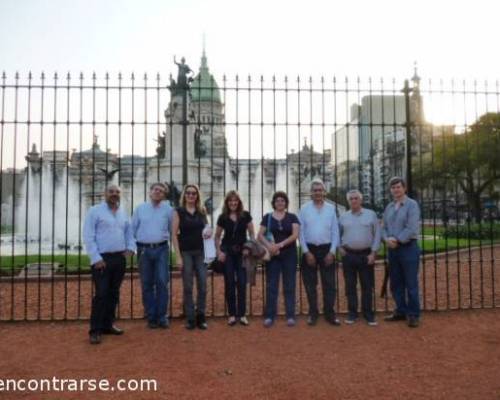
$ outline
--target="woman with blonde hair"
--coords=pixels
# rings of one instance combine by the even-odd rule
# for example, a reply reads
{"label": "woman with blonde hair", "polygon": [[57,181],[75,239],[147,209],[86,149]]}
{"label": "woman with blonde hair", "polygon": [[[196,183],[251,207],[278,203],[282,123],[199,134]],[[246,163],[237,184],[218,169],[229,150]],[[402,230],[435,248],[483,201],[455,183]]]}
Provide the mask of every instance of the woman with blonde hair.
{"label": "woman with blonde hair", "polygon": [[[181,197],[181,206],[176,209],[173,217],[172,228],[172,243],[175,250],[177,267],[182,271],[183,285],[183,301],[186,320],[186,329],[193,330],[196,326],[200,329],[208,329],[205,316],[207,285],[207,268],[204,262],[204,256],[203,239],[209,238],[212,233],[210,229],[205,229],[208,223],[207,214],[202,202],[202,195],[197,185],[188,184],[184,187]],[[196,275],[197,285],[196,309],[193,300],[193,279]]]}
{"label": "woman with blonde hair", "polygon": [[[249,322],[246,316],[246,271],[242,264],[243,259],[242,255],[244,243],[247,241],[247,231],[251,239],[255,238],[254,228],[251,216],[249,212],[244,210],[242,201],[237,191],[231,190],[226,194],[222,212],[217,221],[217,225],[215,235],[218,261],[224,264],[224,272],[225,294],[229,317],[228,321],[228,325],[233,326],[239,321],[242,325],[247,326]],[[223,236],[221,241],[222,232]]]}

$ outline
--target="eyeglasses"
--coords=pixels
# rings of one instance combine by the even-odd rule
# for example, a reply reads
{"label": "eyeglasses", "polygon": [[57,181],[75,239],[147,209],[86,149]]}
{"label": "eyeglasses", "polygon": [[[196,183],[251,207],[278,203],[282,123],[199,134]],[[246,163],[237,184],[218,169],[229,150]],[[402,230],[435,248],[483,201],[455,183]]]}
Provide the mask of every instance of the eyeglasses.
{"label": "eyeglasses", "polygon": [[185,194],[187,196],[197,196],[197,192],[195,191],[186,191]]}

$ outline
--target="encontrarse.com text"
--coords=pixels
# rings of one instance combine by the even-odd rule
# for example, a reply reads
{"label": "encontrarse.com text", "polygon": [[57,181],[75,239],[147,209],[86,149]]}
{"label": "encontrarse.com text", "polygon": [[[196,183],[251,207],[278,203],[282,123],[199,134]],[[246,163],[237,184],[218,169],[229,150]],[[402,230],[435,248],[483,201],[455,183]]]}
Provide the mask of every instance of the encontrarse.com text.
{"label": "encontrarse.com text", "polygon": [[99,391],[106,392],[115,391],[122,392],[129,391],[134,392],[157,391],[157,381],[154,379],[119,379],[114,383],[107,379],[66,379],[53,377],[49,379],[0,379],[0,392],[36,392],[40,391],[47,392],[86,392],[95,392]]}

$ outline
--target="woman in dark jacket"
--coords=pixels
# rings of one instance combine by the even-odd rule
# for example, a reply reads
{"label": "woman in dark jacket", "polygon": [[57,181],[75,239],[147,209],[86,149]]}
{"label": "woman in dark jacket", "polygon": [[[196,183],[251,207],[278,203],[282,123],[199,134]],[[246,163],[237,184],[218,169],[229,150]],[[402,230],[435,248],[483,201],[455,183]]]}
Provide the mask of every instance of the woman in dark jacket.
{"label": "woman in dark jacket", "polygon": [[[251,239],[255,238],[254,227],[250,213],[244,210],[243,203],[237,191],[231,190],[226,195],[222,212],[218,219],[215,235],[215,240],[217,251],[217,257],[219,261],[224,264],[224,272],[225,294],[229,317],[228,321],[228,325],[233,326],[239,321],[241,324],[247,326],[249,322],[246,316],[246,271],[242,264],[242,251],[243,245],[247,240],[247,231]],[[222,242],[221,238],[223,232]]]}
{"label": "woman in dark jacket", "polygon": [[[174,213],[172,225],[172,243],[175,250],[177,267],[182,270],[183,284],[183,301],[186,318],[186,328],[191,330],[197,326],[201,329],[208,329],[205,316],[207,285],[207,268],[204,262],[204,254],[203,239],[210,237],[212,233],[207,224],[207,217],[205,209],[202,205],[201,193],[197,185],[189,184],[184,187],[181,197],[181,205]],[[195,274],[197,282],[197,291],[196,310],[193,301],[193,278]]]}
{"label": "woman in dark jacket", "polygon": [[283,285],[287,323],[290,327],[295,326],[296,322],[295,317],[295,295],[297,263],[298,265],[296,242],[299,234],[300,224],[296,215],[288,212],[289,199],[285,192],[279,191],[273,194],[272,205],[274,211],[265,215],[262,220],[259,232],[258,238],[267,248],[271,255],[271,259],[266,266],[266,301],[264,327],[272,327],[277,313],[277,304],[280,274],[283,274]]}

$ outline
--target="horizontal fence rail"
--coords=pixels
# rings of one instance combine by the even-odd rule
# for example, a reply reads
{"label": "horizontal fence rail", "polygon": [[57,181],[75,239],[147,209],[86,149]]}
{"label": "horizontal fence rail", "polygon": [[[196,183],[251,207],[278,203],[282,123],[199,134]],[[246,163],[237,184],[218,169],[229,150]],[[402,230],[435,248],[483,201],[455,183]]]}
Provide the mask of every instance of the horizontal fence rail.
{"label": "horizontal fence rail", "polygon": [[[423,254],[420,273],[422,307],[426,310],[442,310],[499,307],[500,301],[499,272],[500,248],[500,90],[498,82],[419,79],[417,73],[409,80],[279,77],[213,77],[204,59],[198,73],[184,83],[156,75],[44,75],[2,75],[0,81],[0,187],[1,210],[0,269],[0,320],[60,320],[89,319],[92,290],[89,262],[82,239],[83,222],[88,208],[102,200],[106,184],[115,183],[122,187],[121,204],[131,216],[136,206],[148,199],[150,183],[161,181],[170,185],[170,202],[176,205],[184,182],[200,185],[212,226],[221,212],[225,192],[237,189],[256,226],[270,209],[273,192],[283,189],[290,196],[290,211],[296,213],[309,198],[311,180],[321,178],[339,215],[347,210],[346,193],[351,189],[361,190],[365,207],[375,210],[380,218],[390,199],[387,183],[393,175],[407,178],[409,194],[421,204],[422,220],[419,242]],[[136,257],[129,258],[118,311],[122,318],[143,318],[143,312]],[[209,274],[207,312],[212,315],[226,315],[223,277]],[[259,267],[256,285],[248,291],[249,315],[262,315],[265,298],[264,267]],[[178,271],[171,269],[170,316],[182,315],[182,283]],[[337,271],[337,309],[343,313],[347,308],[341,267]],[[382,284],[387,249],[381,248],[375,270],[377,295]],[[298,268],[297,311],[306,314],[308,306]],[[374,296],[378,312],[392,310],[392,300]]]}

